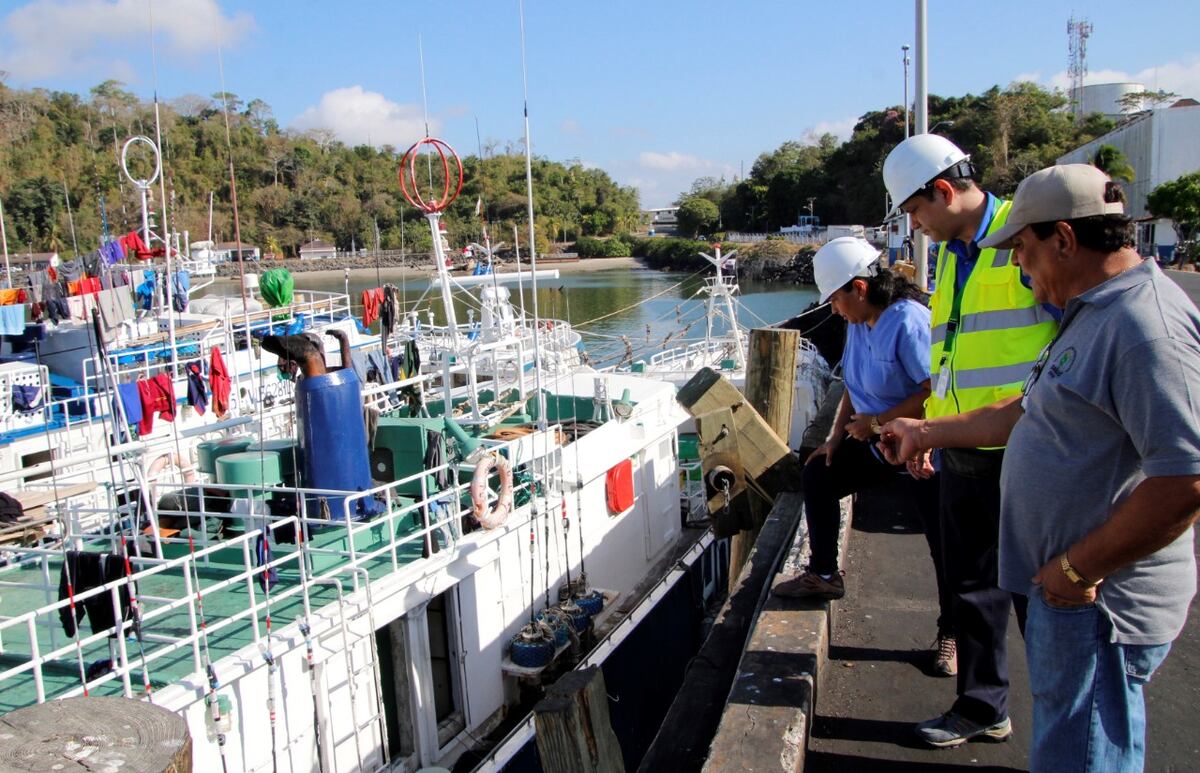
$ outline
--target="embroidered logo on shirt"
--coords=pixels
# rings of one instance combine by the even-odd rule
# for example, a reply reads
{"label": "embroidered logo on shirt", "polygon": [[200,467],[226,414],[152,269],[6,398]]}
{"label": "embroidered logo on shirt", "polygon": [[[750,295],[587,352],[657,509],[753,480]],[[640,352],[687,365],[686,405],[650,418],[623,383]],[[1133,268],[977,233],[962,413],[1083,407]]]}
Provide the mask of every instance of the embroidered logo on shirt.
{"label": "embroidered logo on shirt", "polygon": [[1058,378],[1067,373],[1074,363],[1076,356],[1076,350],[1072,347],[1067,347],[1058,357],[1049,369],[1050,375],[1054,378]]}

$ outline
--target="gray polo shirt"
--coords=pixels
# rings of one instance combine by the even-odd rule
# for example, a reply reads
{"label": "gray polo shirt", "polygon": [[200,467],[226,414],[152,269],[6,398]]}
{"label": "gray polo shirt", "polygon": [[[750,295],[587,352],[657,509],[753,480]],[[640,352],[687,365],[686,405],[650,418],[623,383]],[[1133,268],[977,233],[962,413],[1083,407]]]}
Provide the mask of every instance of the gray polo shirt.
{"label": "gray polo shirt", "polygon": [[[1147,477],[1200,475],[1200,313],[1179,287],[1150,260],[1067,302],[1061,330],[1039,374],[1035,368],[1024,404],[1025,412],[1011,434],[1003,464],[1000,539],[1000,587],[1029,596],[1034,590],[1031,580],[1041,566],[1108,519],[1112,511]],[[1197,581],[1191,528],[1168,546],[1110,575],[1099,588],[1099,605],[1113,621],[1115,642],[1154,645],[1172,641],[1182,628]]]}

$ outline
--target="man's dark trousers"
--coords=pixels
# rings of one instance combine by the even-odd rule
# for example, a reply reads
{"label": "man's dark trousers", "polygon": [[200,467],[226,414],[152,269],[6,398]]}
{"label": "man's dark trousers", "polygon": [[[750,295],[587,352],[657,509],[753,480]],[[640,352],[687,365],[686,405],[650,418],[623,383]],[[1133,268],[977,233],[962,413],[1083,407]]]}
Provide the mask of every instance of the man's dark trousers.
{"label": "man's dark trousers", "polygon": [[1002,450],[946,449],[941,452],[940,517],[944,566],[952,603],[957,639],[957,698],[951,710],[977,723],[991,725],[1007,717],[1008,680],[1006,638],[1012,595],[998,587],[998,536]]}

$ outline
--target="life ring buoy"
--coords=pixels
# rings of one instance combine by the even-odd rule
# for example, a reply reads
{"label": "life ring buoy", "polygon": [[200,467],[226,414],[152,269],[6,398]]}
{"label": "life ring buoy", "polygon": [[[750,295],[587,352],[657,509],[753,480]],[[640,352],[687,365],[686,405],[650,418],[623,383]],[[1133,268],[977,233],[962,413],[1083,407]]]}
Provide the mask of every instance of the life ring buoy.
{"label": "life ring buoy", "polygon": [[150,485],[152,493],[156,499],[159,479],[165,471],[173,467],[179,471],[184,483],[197,483],[197,477],[194,467],[184,465],[179,455],[173,452],[160,454],[146,469],[145,481]]}
{"label": "life ring buoy", "polygon": [[[511,462],[498,454],[492,453],[484,456],[476,465],[469,489],[473,507],[473,515],[482,527],[489,530],[496,528],[505,522],[513,506],[513,481]],[[487,500],[489,491],[488,478],[494,466],[500,475],[500,489],[495,505],[489,510]]]}

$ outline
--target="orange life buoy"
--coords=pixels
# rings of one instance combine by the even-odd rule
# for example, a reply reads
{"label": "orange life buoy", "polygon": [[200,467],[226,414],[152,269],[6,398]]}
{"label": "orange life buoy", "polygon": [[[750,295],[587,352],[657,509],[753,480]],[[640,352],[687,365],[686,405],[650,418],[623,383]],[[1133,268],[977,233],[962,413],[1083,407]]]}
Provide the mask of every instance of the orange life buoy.
{"label": "orange life buoy", "polygon": [[[511,463],[506,459],[495,452],[484,456],[476,465],[470,485],[470,492],[473,508],[473,515],[484,529],[494,529],[504,523],[513,507],[513,480]],[[488,478],[494,466],[500,475],[500,489],[495,505],[489,511],[487,503],[487,496],[489,492]]]}

